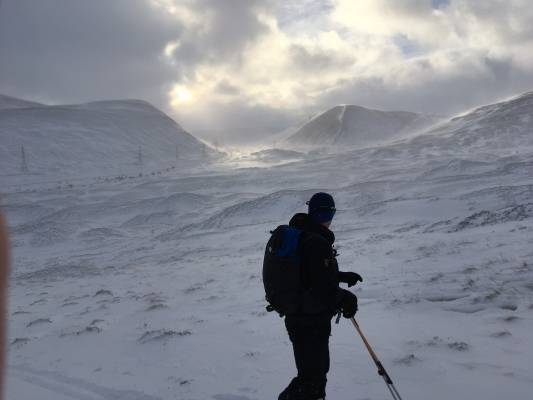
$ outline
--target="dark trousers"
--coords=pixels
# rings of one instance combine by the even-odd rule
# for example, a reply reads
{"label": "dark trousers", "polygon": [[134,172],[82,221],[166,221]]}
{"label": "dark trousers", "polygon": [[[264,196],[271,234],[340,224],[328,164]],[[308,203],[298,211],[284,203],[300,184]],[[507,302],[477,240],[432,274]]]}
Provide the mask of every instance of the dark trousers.
{"label": "dark trousers", "polygon": [[[293,348],[295,361],[298,374],[286,390],[293,391],[295,387],[300,393],[302,399],[312,399],[324,397],[328,371],[330,366],[329,349],[329,339],[331,332],[331,316],[286,316],[285,323]],[[295,396],[285,398],[290,399],[294,398],[299,399],[300,397]]]}

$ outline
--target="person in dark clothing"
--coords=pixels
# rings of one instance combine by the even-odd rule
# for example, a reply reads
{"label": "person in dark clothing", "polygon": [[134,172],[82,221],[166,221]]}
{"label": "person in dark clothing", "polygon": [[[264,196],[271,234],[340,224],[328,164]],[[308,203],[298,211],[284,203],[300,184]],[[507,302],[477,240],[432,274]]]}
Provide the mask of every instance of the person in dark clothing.
{"label": "person in dark clothing", "polygon": [[353,317],[357,311],[357,297],[349,291],[339,288],[339,281],[352,286],[362,279],[360,275],[352,272],[339,272],[334,246],[335,236],[329,228],[336,210],[332,196],[326,193],[316,193],[308,203],[309,207],[308,214],[298,213],[290,220],[289,225],[303,231],[299,246],[299,252],[301,259],[301,282],[305,292],[305,298],[299,311],[293,314],[285,316],[285,323],[293,348],[295,361],[298,374],[279,396],[278,400],[317,400],[324,399],[328,372],[330,367],[329,344],[332,317],[338,312],[342,312],[344,317],[349,318]]}

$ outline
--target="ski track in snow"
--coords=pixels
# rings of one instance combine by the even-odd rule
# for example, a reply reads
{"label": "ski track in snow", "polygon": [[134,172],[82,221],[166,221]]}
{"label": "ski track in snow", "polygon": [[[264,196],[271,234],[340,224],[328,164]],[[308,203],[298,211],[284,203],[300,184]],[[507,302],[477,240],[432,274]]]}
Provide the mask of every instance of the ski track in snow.
{"label": "ski track in snow", "polygon": [[31,396],[37,396],[42,399],[48,396],[52,399],[63,398],[77,400],[105,400],[109,399],[124,400],[160,400],[160,398],[143,394],[132,390],[118,390],[107,388],[76,378],[71,378],[52,372],[35,370],[29,367],[23,367],[13,366],[11,376],[15,381],[22,382],[30,388],[30,390],[35,389],[36,392],[31,394]]}
{"label": "ski track in snow", "polygon": [[[141,177],[124,182],[94,181],[61,186],[42,184],[12,186],[2,199],[11,229],[14,260],[10,292],[8,399],[173,399],[258,400],[275,398],[295,373],[291,347],[281,319],[265,311],[261,278],[262,254],[269,230],[305,208],[305,202],[315,190],[329,190],[334,194],[339,209],[332,228],[336,234],[341,269],[360,272],[365,282],[354,290],[360,300],[359,322],[404,398],[529,399],[533,378],[531,332],[533,325],[533,225],[530,166],[533,154],[472,159],[465,154],[454,163],[445,155],[369,159],[366,153],[355,152],[331,156],[318,155],[300,162],[268,168],[245,168],[189,174],[170,171],[160,176]],[[334,327],[331,342],[332,362],[328,390],[328,399],[385,399],[389,395],[354,330],[346,321]]]}

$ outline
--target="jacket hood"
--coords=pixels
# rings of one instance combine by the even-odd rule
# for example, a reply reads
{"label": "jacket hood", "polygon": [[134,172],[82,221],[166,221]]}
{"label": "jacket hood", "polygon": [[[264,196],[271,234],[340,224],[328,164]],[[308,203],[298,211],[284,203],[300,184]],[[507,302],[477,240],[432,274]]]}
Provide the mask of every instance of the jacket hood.
{"label": "jacket hood", "polygon": [[315,233],[323,237],[331,246],[335,240],[335,236],[333,232],[323,225],[314,221],[307,213],[297,213],[290,219],[289,226],[291,226],[300,229],[304,231],[311,232]]}

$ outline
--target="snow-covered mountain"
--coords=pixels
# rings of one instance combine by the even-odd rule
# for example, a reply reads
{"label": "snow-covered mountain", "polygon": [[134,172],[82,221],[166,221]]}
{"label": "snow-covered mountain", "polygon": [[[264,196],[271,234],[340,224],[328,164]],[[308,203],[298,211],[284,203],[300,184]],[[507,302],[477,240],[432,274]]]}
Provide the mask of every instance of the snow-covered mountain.
{"label": "snow-covered mountain", "polygon": [[446,120],[437,117],[405,112],[389,112],[370,110],[355,106],[338,106],[315,118],[300,128],[285,140],[285,144],[297,148],[317,149],[327,147],[340,147],[344,150],[351,148],[372,148],[365,154],[369,157],[380,157],[385,154],[390,155],[401,153],[405,156],[427,155],[439,153],[443,155],[447,154],[454,158],[461,157],[473,153],[501,154],[506,150],[508,155],[515,154],[533,146],[533,92],[528,92],[504,101],[479,107]]}
{"label": "snow-covered mountain", "polygon": [[78,105],[47,106],[2,96],[0,100],[0,168],[2,175],[27,174],[88,176],[127,173],[160,168],[171,163],[175,165],[182,165],[204,160],[214,152],[162,112],[146,102],[138,100],[101,101]]}
{"label": "snow-covered mountain", "polygon": [[16,98],[0,94],[0,110],[19,108],[41,107],[44,104],[29,101]]}
{"label": "snow-covered mountain", "polygon": [[407,143],[410,148],[425,147],[441,151],[445,150],[456,151],[466,150],[471,151],[488,151],[508,149],[519,151],[525,147],[533,147],[533,92],[528,92],[505,101],[480,107],[471,111],[455,117],[448,121],[438,125],[418,136],[413,138]]}
{"label": "snow-covered mountain", "polygon": [[288,145],[296,147],[312,147],[335,146],[365,147],[380,144],[390,140],[400,138],[407,134],[413,133],[427,127],[436,122],[437,118],[433,116],[403,111],[384,111],[369,109],[354,105],[339,105],[317,116],[302,126],[285,140]]}

